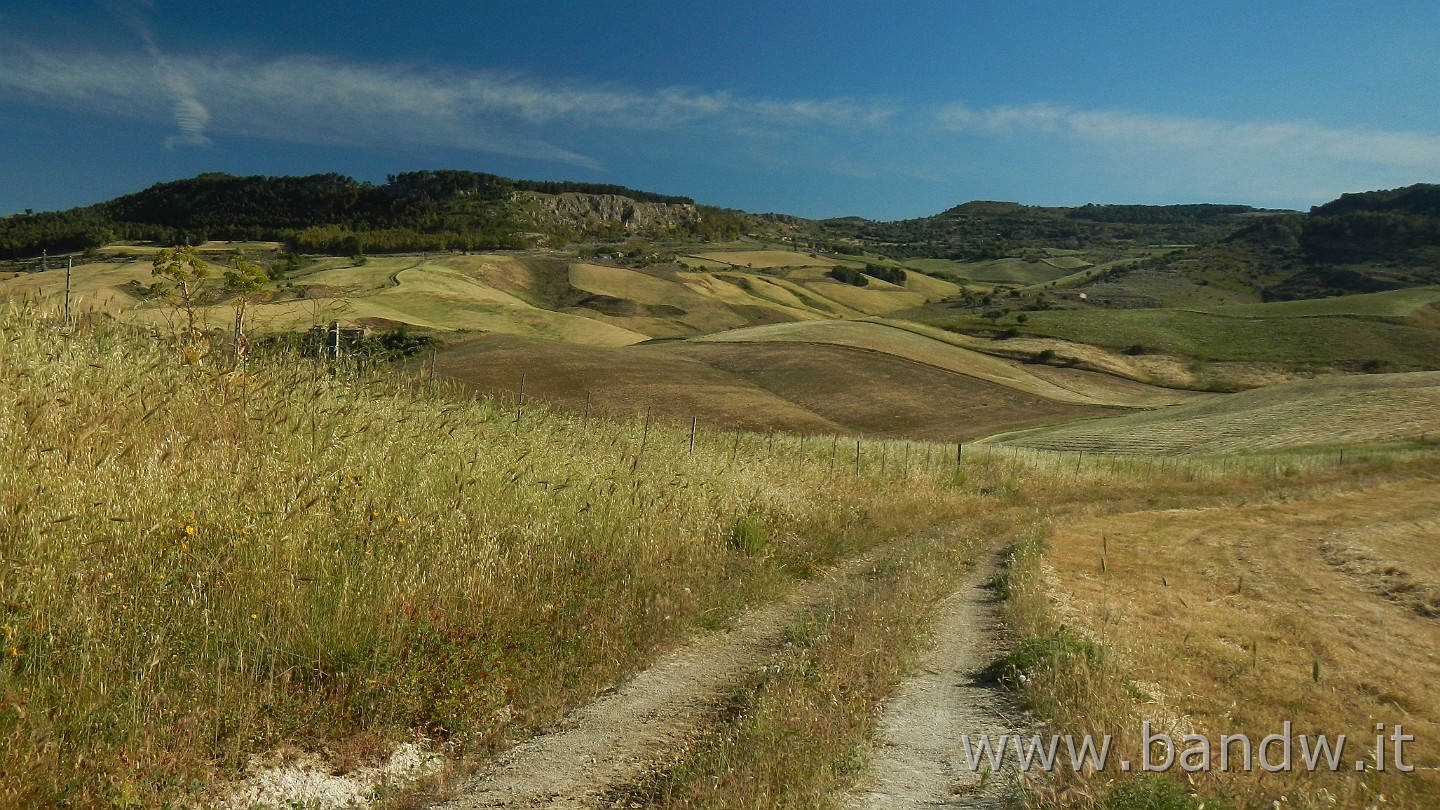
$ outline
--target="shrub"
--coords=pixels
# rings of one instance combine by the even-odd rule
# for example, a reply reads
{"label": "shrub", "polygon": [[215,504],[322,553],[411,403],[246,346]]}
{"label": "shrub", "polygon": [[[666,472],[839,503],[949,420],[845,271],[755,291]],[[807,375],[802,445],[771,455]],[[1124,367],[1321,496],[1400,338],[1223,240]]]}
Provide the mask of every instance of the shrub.
{"label": "shrub", "polygon": [[828,271],[827,275],[837,281],[859,287],[863,287],[868,285],[868,279],[865,274],[852,268],[840,266],[837,266]]}
{"label": "shrub", "polygon": [[758,516],[750,514],[737,520],[732,526],[729,539],[730,547],[749,556],[756,556],[763,553],[768,543],[768,532]]}

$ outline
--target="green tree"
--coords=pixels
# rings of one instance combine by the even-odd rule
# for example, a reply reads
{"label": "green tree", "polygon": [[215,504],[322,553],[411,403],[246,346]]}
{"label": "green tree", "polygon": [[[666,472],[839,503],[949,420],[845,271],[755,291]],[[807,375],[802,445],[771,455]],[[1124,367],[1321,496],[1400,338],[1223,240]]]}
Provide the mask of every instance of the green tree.
{"label": "green tree", "polygon": [[196,308],[201,285],[210,276],[209,265],[199,256],[197,248],[188,245],[171,249],[162,249],[155,257],[152,263],[152,275],[161,279],[157,291],[173,300],[178,298],[178,305],[186,314],[186,340],[192,342],[202,336],[196,325]]}
{"label": "green tree", "polygon": [[226,291],[235,296],[232,304],[235,309],[235,316],[232,339],[232,359],[239,361],[249,344],[244,332],[246,307],[265,289],[268,278],[263,268],[256,264],[239,259],[233,268],[226,271],[224,275],[224,283]]}

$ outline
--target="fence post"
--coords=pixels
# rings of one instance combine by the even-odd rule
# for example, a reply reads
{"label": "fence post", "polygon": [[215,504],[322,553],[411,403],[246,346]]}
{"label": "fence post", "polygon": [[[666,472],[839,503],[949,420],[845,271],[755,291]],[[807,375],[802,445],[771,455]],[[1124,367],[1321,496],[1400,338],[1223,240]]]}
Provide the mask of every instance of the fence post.
{"label": "fence post", "polygon": [[519,389],[517,405],[517,415],[515,420],[517,424],[522,420],[525,398],[526,373],[522,373],[519,385]]}
{"label": "fence post", "polygon": [[689,439],[689,455],[693,456],[695,448],[697,425],[697,418],[692,416],[692,421]]}

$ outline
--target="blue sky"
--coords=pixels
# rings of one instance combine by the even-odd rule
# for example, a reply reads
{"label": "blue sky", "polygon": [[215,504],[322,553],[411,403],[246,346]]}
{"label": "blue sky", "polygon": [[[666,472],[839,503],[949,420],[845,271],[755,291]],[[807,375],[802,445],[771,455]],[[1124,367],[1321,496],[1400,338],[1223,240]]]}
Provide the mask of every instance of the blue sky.
{"label": "blue sky", "polygon": [[518,177],[617,183],[752,211],[894,219],[928,215],[970,199],[1000,199],[1032,204],[1232,202],[1303,209],[1347,192],[1440,181],[1440,5],[1432,2],[904,2],[555,2],[551,0],[179,2],[172,0],[5,0],[0,24],[0,214],[87,204],[202,171],[273,175],[337,172],[376,182],[395,171],[457,167]]}

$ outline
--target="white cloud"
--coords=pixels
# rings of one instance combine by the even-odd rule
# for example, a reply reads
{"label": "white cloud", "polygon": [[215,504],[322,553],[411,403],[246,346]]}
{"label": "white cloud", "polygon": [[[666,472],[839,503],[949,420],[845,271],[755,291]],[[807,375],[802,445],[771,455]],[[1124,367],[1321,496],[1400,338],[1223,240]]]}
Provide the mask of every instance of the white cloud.
{"label": "white cloud", "polygon": [[722,92],[705,93],[673,88],[651,92],[540,81],[531,77],[493,72],[449,72],[431,69],[365,65],[301,55],[262,61],[233,57],[207,59],[161,55],[139,21],[135,23],[149,56],[43,52],[12,44],[0,49],[0,96],[18,97],[43,104],[155,121],[172,120],[181,132],[166,141],[169,146],[208,144],[210,132],[324,145],[442,146],[595,166],[593,159],[550,143],[537,134],[559,125],[635,131],[665,131],[701,126],[736,132],[817,127],[868,128],[882,125],[897,113],[891,108],[839,99],[771,101],[746,99]]}
{"label": "white cloud", "polygon": [[1085,141],[1161,150],[1219,149],[1237,158],[1298,157],[1411,169],[1440,170],[1440,136],[1418,132],[1390,132],[1360,128],[1339,129],[1306,122],[1262,122],[1244,123],[1108,110],[1080,110],[1049,104],[992,107],[978,110],[958,103],[941,108],[935,116],[942,128],[952,131],[999,136],[1015,134],[1040,134],[1075,138]]}

